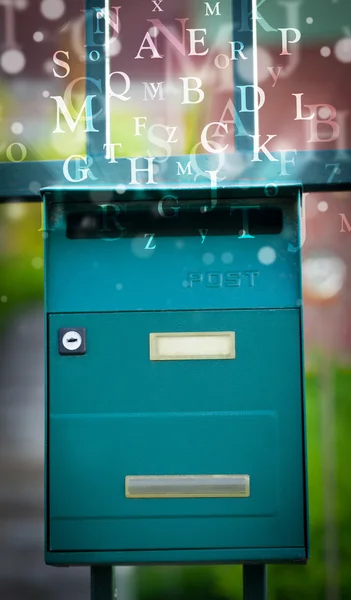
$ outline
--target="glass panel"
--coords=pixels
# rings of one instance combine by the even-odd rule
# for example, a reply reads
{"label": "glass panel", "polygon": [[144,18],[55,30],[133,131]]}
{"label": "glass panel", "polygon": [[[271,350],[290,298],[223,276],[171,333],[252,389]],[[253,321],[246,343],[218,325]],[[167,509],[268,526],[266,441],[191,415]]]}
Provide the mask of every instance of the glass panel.
{"label": "glass panel", "polygon": [[[253,109],[242,115],[243,127],[246,133],[238,131],[239,135],[234,144],[234,80],[236,87],[235,102],[241,100],[237,83],[253,84],[253,71],[252,34],[249,25],[240,29],[240,12],[239,2],[235,19],[232,2],[211,2],[180,0],[165,3],[147,0],[138,0],[137,10],[134,2],[119,2],[119,29],[109,26],[109,79],[107,83],[107,142],[116,145],[110,153],[114,152],[115,156],[153,156],[162,157],[219,152],[224,147],[227,154],[238,148],[239,142],[253,132]],[[241,60],[245,62],[244,73],[236,73],[236,66]],[[253,96],[248,89],[247,98],[247,108],[253,107]],[[110,18],[117,23],[117,17],[110,7]],[[245,44],[247,48],[246,56],[243,51]]]}
{"label": "glass panel", "polygon": [[[351,149],[350,91],[351,35],[351,3],[347,0],[309,0],[305,2],[294,2],[287,0],[275,0],[261,3],[258,9],[261,18],[257,20],[257,44],[258,84],[265,94],[265,102],[259,113],[259,121],[261,140],[266,140],[268,134],[277,136],[268,144],[269,150],[307,150],[315,152],[314,160],[323,160],[322,150],[334,151],[335,159],[345,158],[344,149]],[[326,181],[332,174],[333,164],[326,168]],[[291,165],[286,169],[288,173],[293,170]],[[289,159],[293,156],[290,152]]]}

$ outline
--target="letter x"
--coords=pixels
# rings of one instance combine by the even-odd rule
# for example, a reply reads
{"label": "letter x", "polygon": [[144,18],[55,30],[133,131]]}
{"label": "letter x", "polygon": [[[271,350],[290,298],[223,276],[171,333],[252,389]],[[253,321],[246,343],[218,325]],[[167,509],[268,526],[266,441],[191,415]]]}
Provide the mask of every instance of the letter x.
{"label": "letter x", "polygon": [[155,7],[152,12],[155,12],[157,8],[159,12],[163,12],[163,10],[164,9],[160,8],[160,4],[164,1],[162,0],[152,0],[152,1],[155,6]]}

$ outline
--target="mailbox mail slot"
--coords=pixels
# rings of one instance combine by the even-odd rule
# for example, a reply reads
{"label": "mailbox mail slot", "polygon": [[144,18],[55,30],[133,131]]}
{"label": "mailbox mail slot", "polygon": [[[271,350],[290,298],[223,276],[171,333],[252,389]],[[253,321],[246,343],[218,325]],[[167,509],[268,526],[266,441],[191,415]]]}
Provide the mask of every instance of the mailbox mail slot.
{"label": "mailbox mail slot", "polygon": [[185,475],[181,476],[127,476],[125,484],[126,491],[125,493],[127,498],[195,498],[246,497],[250,496],[249,487],[250,476],[244,475]]}
{"label": "mailbox mail slot", "polygon": [[[87,191],[45,191],[46,213],[50,230],[46,243],[47,382],[47,488],[46,557],[48,564],[117,564],[266,561],[304,561],[307,557],[307,537],[300,267],[298,240],[298,190],[282,190],[274,200],[259,196],[242,199],[236,191],[223,200],[244,211],[253,202],[255,231],[265,231],[268,207],[281,215],[280,226],[269,221],[269,232],[255,234],[249,230],[223,233],[208,231],[205,237],[187,221],[187,235],[180,234],[174,225],[159,235],[150,228],[142,234],[139,230],[109,239],[96,235],[82,233],[76,216],[74,236],[71,216],[88,212]],[[76,349],[60,352],[60,332],[78,332],[67,341]],[[207,287],[208,273],[222,275],[222,285]],[[154,249],[145,249],[152,233]],[[263,209],[261,230],[258,217],[261,204]],[[79,338],[85,351],[79,352]]]}

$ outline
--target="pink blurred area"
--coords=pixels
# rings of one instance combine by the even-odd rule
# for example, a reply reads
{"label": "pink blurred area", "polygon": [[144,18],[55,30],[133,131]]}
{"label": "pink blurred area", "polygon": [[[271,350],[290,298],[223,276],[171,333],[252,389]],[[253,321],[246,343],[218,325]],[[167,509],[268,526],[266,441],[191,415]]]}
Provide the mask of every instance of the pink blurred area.
{"label": "pink blurred area", "polygon": [[351,298],[351,279],[350,275],[351,257],[351,233],[340,215],[344,215],[351,226],[351,213],[350,193],[309,194],[306,198],[306,238],[303,248],[303,257],[305,261],[318,254],[325,254],[342,259],[345,265],[346,273],[345,281],[341,291],[332,300],[318,301],[309,295],[305,281],[304,309],[305,317],[305,344],[308,358],[316,350],[325,352],[344,362],[349,362],[351,357],[351,324],[350,320]]}
{"label": "pink blurred area", "polygon": [[[266,135],[272,134],[278,135],[271,143],[271,149],[324,150],[333,150],[351,148],[351,129],[350,108],[351,80],[349,74],[350,67],[348,63],[341,62],[333,53],[326,57],[322,56],[321,50],[326,47],[319,43],[314,46],[305,47],[301,43],[301,48],[291,49],[292,56],[279,56],[280,48],[264,49],[258,51],[258,76],[259,84],[265,92],[266,100],[265,104],[260,111],[260,133],[266,140]],[[310,143],[311,137],[311,121],[295,121],[296,115],[296,98],[293,94],[302,94],[302,106],[309,105],[331,105],[337,111],[336,120],[340,128],[336,141],[328,142],[332,135],[331,127],[325,123],[318,126],[318,137],[325,141]],[[271,75],[267,76],[267,66],[274,66],[277,73],[277,67],[282,66],[282,71],[275,85]],[[306,107],[302,112],[303,117],[311,116],[311,111]],[[328,114],[322,112],[319,116],[320,120],[328,120]]]}

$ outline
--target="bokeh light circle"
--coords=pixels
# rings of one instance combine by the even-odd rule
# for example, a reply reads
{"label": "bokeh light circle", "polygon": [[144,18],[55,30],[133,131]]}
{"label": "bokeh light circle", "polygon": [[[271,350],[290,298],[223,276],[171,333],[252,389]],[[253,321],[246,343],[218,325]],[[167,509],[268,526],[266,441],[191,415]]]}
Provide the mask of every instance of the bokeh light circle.
{"label": "bokeh light circle", "polygon": [[204,264],[209,265],[213,264],[214,260],[215,262],[215,255],[214,257],[213,253],[205,253],[202,259]]}
{"label": "bokeh light circle", "polygon": [[33,40],[38,43],[43,41],[44,39],[44,34],[40,31],[36,31],[33,35]]}
{"label": "bokeh light circle", "polygon": [[272,264],[275,262],[276,258],[276,252],[273,248],[269,246],[265,246],[260,249],[258,253],[258,259],[260,263],[267,266]]}
{"label": "bokeh light circle", "polygon": [[320,250],[312,252],[303,262],[303,285],[305,298],[309,301],[321,304],[335,300],[341,292],[344,286],[347,276],[347,266],[343,259],[328,250]]}
{"label": "bokeh light circle", "polygon": [[349,36],[348,38],[344,38],[338,41],[335,45],[334,49],[334,53],[336,57],[339,61],[343,63],[347,63],[351,62],[351,39]]}
{"label": "bokeh light circle", "polygon": [[331,54],[331,49],[329,47],[325,46],[321,48],[320,52],[321,56],[326,58],[330,56]]}
{"label": "bokeh light circle", "polygon": [[16,135],[19,135],[23,133],[23,128],[24,130],[22,123],[18,122],[14,122],[11,126],[11,132]]}
{"label": "bokeh light circle", "polygon": [[43,0],[40,7],[41,12],[43,16],[49,20],[56,20],[62,17],[66,9],[65,4],[62,0]]}
{"label": "bokeh light circle", "polygon": [[20,73],[23,69],[26,63],[25,55],[20,50],[16,49],[9,49],[4,52],[1,56],[0,62],[2,70],[7,73],[13,75]]}
{"label": "bokeh light circle", "polygon": [[325,201],[320,201],[318,204],[318,210],[321,212],[325,212],[327,211],[329,207],[327,202]]}
{"label": "bokeh light circle", "polygon": [[230,252],[226,252],[222,254],[221,259],[224,264],[230,264],[233,262],[234,258],[233,254]]}

